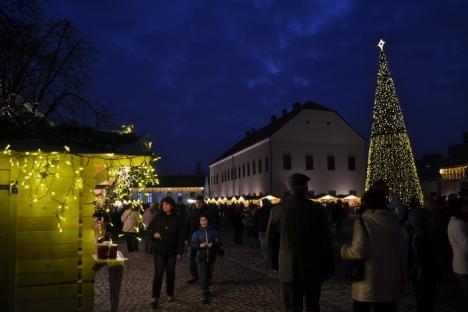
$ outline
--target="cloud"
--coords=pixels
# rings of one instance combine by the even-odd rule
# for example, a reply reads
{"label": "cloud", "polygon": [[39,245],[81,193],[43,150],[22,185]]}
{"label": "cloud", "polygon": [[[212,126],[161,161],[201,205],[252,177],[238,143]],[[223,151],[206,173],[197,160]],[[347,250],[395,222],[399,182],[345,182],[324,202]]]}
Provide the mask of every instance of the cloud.
{"label": "cloud", "polygon": [[468,43],[465,39],[468,27],[465,20],[468,4],[462,1],[426,1],[422,3],[401,0],[391,1],[307,1],[254,0],[250,1],[56,1],[50,1],[46,11],[53,16],[64,16],[74,20],[81,32],[95,44],[100,51],[99,61],[94,68],[94,83],[90,89],[90,94],[113,106],[119,117],[117,123],[132,119],[138,130],[154,134],[157,149],[165,156],[160,165],[165,172],[191,171],[197,158],[206,164],[244,135],[246,129],[257,128],[268,122],[269,116],[296,101],[313,100],[336,109],[363,134],[369,134],[371,108],[375,86],[378,56],[377,43],[382,36],[387,42],[386,49],[398,92],[416,152],[443,151],[446,144],[457,140],[465,124],[454,120],[448,109],[467,114],[465,89],[468,82],[466,75]]}

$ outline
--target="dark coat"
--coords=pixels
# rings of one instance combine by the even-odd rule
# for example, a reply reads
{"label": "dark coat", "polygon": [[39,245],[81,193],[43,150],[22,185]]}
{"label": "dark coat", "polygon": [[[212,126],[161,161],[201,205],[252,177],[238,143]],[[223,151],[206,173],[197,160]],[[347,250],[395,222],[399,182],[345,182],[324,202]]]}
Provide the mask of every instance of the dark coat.
{"label": "dark coat", "polygon": [[322,206],[309,200],[305,197],[299,197],[294,195],[287,198],[279,205],[272,209],[267,231],[267,236],[268,248],[272,269],[279,271],[279,278],[282,283],[313,283],[322,282],[331,277],[334,273],[334,258],[329,225],[327,219],[325,212]]}
{"label": "dark coat", "polygon": [[[163,256],[173,256],[177,254],[182,255],[184,250],[184,225],[181,218],[177,215],[173,213],[167,216],[165,213],[160,213],[155,216],[149,225],[147,230],[153,241],[153,249],[156,254]],[[155,239],[154,235],[157,231],[161,234],[161,239]]]}

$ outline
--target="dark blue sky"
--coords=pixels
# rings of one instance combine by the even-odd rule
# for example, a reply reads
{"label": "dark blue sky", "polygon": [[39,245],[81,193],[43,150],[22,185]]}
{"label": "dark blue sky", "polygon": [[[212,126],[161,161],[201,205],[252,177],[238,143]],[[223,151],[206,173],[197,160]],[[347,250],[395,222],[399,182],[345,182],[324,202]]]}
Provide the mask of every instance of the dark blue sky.
{"label": "dark blue sky", "polygon": [[365,136],[369,137],[378,61],[378,41],[381,36],[387,41],[386,50],[413,147],[417,156],[425,153],[446,152],[447,145],[461,142],[461,132],[468,129],[467,115],[468,65],[468,1],[417,1],[399,0],[383,1],[325,0],[313,1],[269,0],[105,1],[81,1],[48,0],[45,9],[48,16],[72,19],[81,33],[99,49],[98,59],[93,69],[94,80],[89,89],[90,97],[110,106],[117,116],[116,125],[133,121],[137,132],[152,134],[156,153],[164,157],[159,164],[161,173],[192,173],[197,160],[202,160],[204,166],[241,138],[248,129],[263,126],[273,114],[280,114],[282,108],[290,108],[293,102],[312,100],[336,110],[355,128]]}

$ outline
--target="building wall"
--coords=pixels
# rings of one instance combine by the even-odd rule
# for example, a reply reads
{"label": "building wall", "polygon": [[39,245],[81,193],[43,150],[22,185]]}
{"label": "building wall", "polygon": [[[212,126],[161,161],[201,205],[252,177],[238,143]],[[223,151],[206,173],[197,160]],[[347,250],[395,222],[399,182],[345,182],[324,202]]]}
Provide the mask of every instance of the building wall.
{"label": "building wall", "polygon": [[[283,196],[288,189],[287,184],[289,175],[295,172],[300,172],[307,175],[311,178],[309,189],[318,194],[333,191],[337,194],[349,194],[351,190],[356,192],[360,197],[364,191],[366,164],[365,141],[343,119],[333,112],[306,109],[291,120],[269,139],[260,142],[250,148],[239,152],[210,166],[210,197],[222,197],[226,196],[270,194]],[[244,164],[247,172],[247,162],[250,167],[250,176],[238,178],[238,172],[235,179],[228,179],[223,182],[222,173],[233,168],[237,170],[241,165],[241,176]],[[283,157],[286,153],[292,156],[292,170],[283,170]],[[305,155],[312,155],[314,159],[314,170],[305,170]],[[335,171],[327,170],[327,155],[335,155]],[[355,156],[355,171],[348,170],[348,156]],[[258,173],[258,159],[262,159],[262,174]],[[270,170],[266,173],[265,162],[265,157],[268,157]],[[254,176],[252,161],[256,161],[256,173]],[[216,175],[218,180],[216,184]]]}
{"label": "building wall", "polygon": [[[268,194],[270,191],[270,170],[266,171],[265,162],[267,157],[271,169],[271,162],[269,152],[269,140],[265,140],[245,150],[235,154],[210,166],[210,180],[215,182],[210,184],[210,197],[218,197],[244,195],[251,195]],[[226,172],[229,172],[229,177],[225,179],[222,177],[227,175]],[[261,173],[259,173],[259,160],[261,163]],[[255,175],[254,172],[254,165],[255,167]],[[240,178],[239,175],[239,168],[240,170]],[[233,172],[235,168],[236,173]]]}
{"label": "building wall", "polygon": [[145,203],[155,202],[159,202],[165,197],[170,197],[174,199],[176,203],[180,203],[187,204],[189,199],[194,199],[200,195],[204,196],[204,187],[156,187],[154,188],[147,188],[138,193],[137,193],[139,197],[141,193],[141,200]]}
{"label": "building wall", "polygon": [[[296,172],[302,173],[310,177],[309,190],[317,194],[333,192],[337,194],[348,194],[352,191],[361,196],[364,191],[364,186],[366,166],[365,141],[341,118],[336,113],[327,111],[304,110],[272,136],[273,178],[273,195],[283,196],[288,189],[287,182],[290,175]],[[283,155],[290,155],[292,160],[291,170],[283,170]],[[327,156],[335,156],[335,170],[327,170]],[[313,170],[306,170],[305,156],[310,154],[313,158]],[[348,156],[355,157],[355,170],[351,171],[348,168]]]}

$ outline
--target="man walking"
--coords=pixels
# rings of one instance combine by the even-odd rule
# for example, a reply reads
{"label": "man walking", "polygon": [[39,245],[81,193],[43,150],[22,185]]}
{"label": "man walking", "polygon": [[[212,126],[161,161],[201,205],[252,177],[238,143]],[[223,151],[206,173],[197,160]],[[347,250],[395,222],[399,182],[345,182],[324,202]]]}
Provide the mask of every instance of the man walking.
{"label": "man walking", "polygon": [[272,209],[267,231],[267,239],[270,263],[271,269],[279,271],[279,279],[282,284],[282,310],[294,312],[303,311],[303,300],[305,299],[306,311],[320,311],[319,301],[322,283],[334,274],[334,258],[329,225],[322,206],[309,200],[306,196],[308,191],[307,183],[310,179],[304,175],[296,173],[289,177],[289,183],[291,195],[280,204]]}

